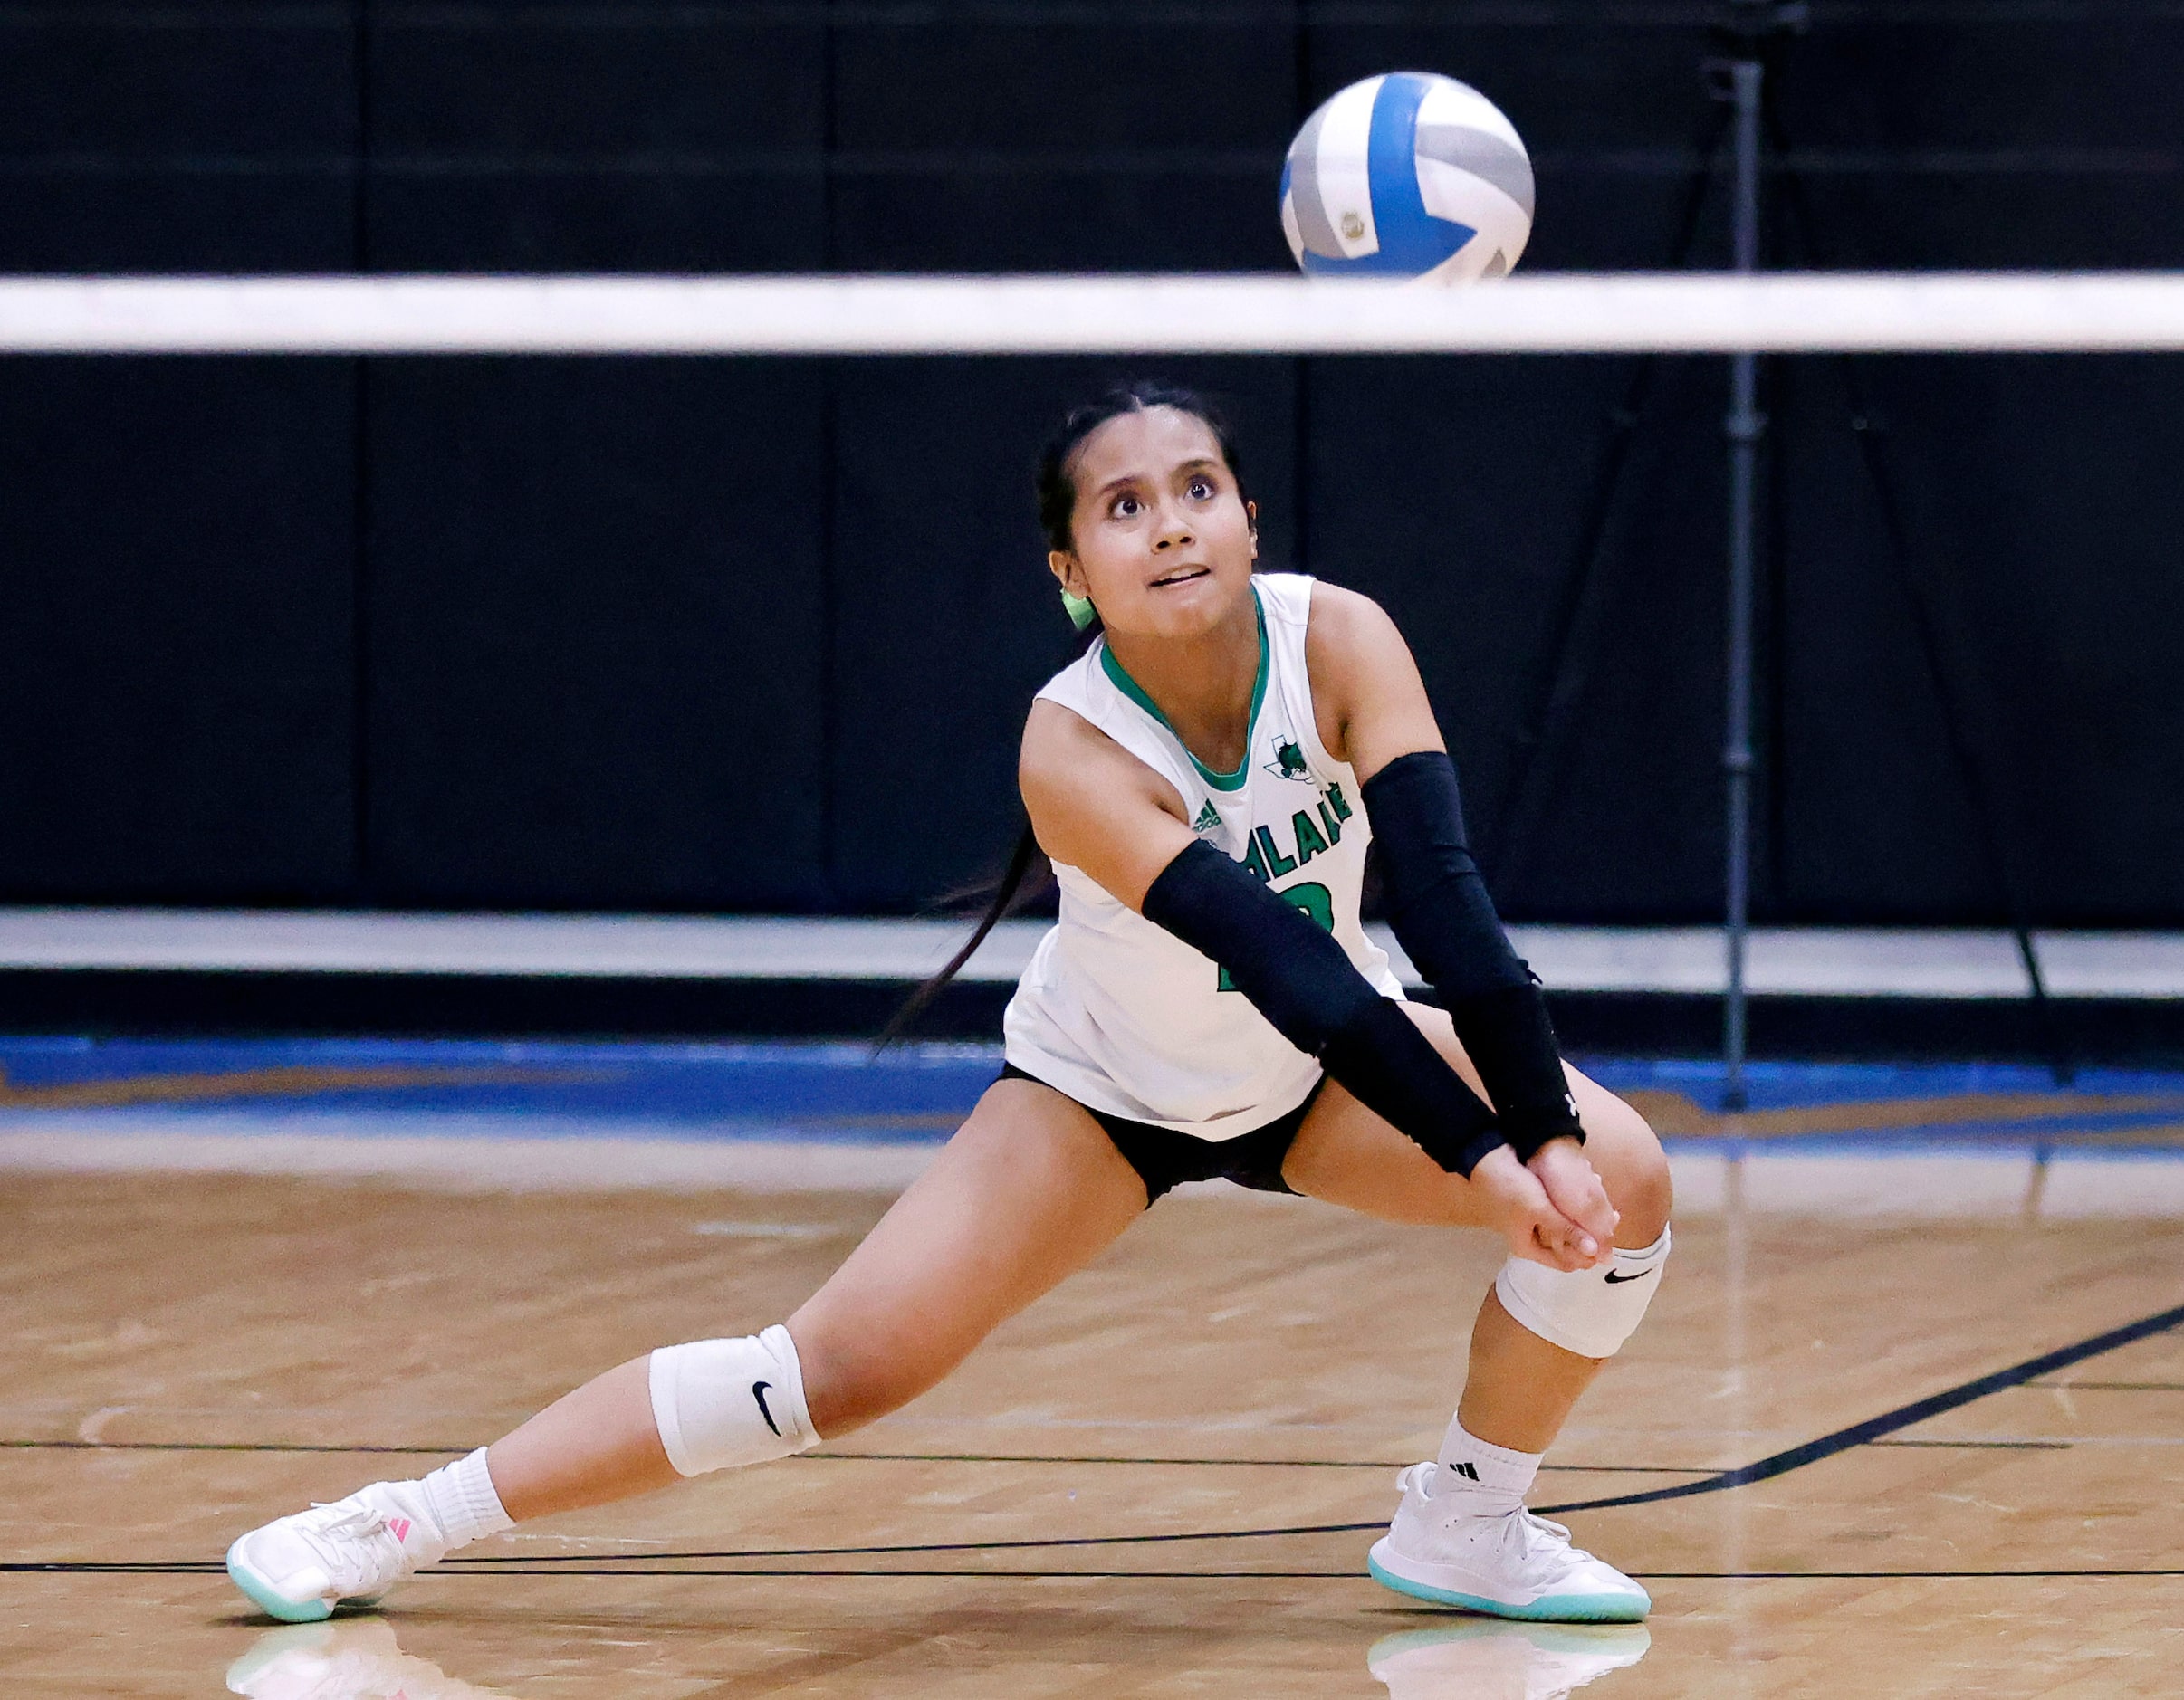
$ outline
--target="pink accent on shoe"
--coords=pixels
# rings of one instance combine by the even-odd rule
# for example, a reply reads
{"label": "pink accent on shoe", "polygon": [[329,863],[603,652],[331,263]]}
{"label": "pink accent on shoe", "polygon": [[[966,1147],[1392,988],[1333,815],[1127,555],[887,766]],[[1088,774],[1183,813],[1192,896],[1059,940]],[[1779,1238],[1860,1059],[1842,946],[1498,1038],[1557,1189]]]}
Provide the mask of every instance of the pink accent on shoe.
{"label": "pink accent on shoe", "polygon": [[388,1521],[387,1527],[398,1542],[406,1542],[412,1526],[410,1520],[399,1516]]}

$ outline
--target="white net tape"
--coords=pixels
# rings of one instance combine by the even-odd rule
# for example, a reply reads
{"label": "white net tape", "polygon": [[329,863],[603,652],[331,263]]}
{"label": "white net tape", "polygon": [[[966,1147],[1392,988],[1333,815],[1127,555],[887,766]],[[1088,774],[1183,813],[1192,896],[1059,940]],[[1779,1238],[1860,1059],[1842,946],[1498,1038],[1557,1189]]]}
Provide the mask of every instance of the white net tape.
{"label": "white net tape", "polygon": [[2184,349],[2184,273],[1827,274],[1539,274],[1464,290],[1249,276],[1075,277],[174,277],[0,279],[0,352],[864,354],[2053,351]]}

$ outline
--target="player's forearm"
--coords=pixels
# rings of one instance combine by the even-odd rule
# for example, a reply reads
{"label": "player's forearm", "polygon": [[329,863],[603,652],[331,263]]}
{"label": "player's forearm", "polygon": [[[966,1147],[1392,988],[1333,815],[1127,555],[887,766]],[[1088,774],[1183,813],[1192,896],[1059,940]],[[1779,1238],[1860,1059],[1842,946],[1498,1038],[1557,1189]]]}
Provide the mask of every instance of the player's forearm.
{"label": "player's forearm", "polygon": [[1505,1141],[1493,1116],[1394,1001],[1382,996],[1356,969],[1336,941],[1212,846],[1197,841],[1177,855],[1151,883],[1142,910],[1145,916],[1227,969],[1234,985],[1289,1042],[1320,1059],[1327,1071],[1363,1103],[1421,1146],[1444,1170],[1468,1176],[1481,1156]]}
{"label": "player's forearm", "polygon": [[1453,763],[1444,752],[1420,751],[1397,758],[1374,774],[1361,789],[1384,871],[1392,928],[1413,963],[1433,987],[1488,1090],[1511,1144],[1527,1159],[1553,1137],[1584,1138],[1540,988],[1509,944],[1467,843]]}

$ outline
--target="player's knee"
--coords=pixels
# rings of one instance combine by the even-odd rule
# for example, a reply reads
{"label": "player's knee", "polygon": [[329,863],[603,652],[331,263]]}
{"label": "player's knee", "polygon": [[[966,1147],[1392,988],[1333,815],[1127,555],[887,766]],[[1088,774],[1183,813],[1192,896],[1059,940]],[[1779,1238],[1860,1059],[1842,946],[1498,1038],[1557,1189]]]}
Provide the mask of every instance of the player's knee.
{"label": "player's knee", "polygon": [[806,1393],[814,1427],[829,1439],[838,1438],[895,1411],[936,1384],[953,1363],[937,1364],[915,1353],[891,1348],[876,1329],[857,1344],[833,1342],[821,1332],[805,1342]]}
{"label": "player's knee", "polygon": [[1604,1104],[1585,1106],[1585,1151],[1621,1218],[1615,1237],[1618,1243],[1630,1247],[1650,1246],[1670,1223],[1674,1193],[1670,1167],[1658,1138],[1640,1113],[1619,1098],[1607,1097]]}
{"label": "player's knee", "polygon": [[1495,1294],[1506,1313],[1521,1326],[1552,1344],[1578,1356],[1601,1361],[1617,1353],[1640,1324],[1659,1286],[1671,1247],[1671,1234],[1664,1225],[1655,1240],[1638,1247],[1617,1246],[1611,1259],[1599,1268],[1572,1271],[1554,1270],[1529,1260],[1510,1257],[1496,1278]]}
{"label": "player's knee", "polygon": [[813,1419],[824,1434],[838,1437],[867,1425],[905,1405],[924,1389],[906,1386],[899,1377],[838,1366],[835,1372],[822,1376],[812,1390]]}
{"label": "player's knee", "polygon": [[799,1313],[797,1334],[779,1324],[754,1336],[698,1342],[661,1349],[650,1355],[648,1374],[656,1425],[671,1464],[685,1476],[781,1457],[840,1437],[894,1410],[933,1386],[960,1357],[910,1351],[877,1326],[867,1326],[854,1342],[841,1342]]}
{"label": "player's knee", "polygon": [[785,1456],[819,1444],[819,1434],[808,1406],[798,1348],[786,1328],[776,1324],[755,1336],[701,1341],[656,1350],[648,1358],[648,1386],[655,1424],[667,1459],[685,1476]]}

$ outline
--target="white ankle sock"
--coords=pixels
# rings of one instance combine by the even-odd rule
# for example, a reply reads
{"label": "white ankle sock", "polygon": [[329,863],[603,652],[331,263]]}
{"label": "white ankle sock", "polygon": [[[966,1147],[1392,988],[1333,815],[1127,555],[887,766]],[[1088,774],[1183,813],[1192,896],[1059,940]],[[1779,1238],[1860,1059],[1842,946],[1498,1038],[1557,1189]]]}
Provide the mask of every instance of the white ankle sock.
{"label": "white ankle sock", "polygon": [[462,1459],[430,1472],[421,1483],[428,1505],[450,1551],[488,1534],[501,1533],[515,1526],[502,1504],[487,1467],[487,1450],[482,1447]]}
{"label": "white ankle sock", "polygon": [[1465,1430],[1459,1418],[1452,1418],[1439,1451],[1432,1495],[1437,1499],[1454,1492],[1479,1500],[1482,1511],[1514,1507],[1530,1489],[1544,1455],[1523,1453],[1481,1441]]}

